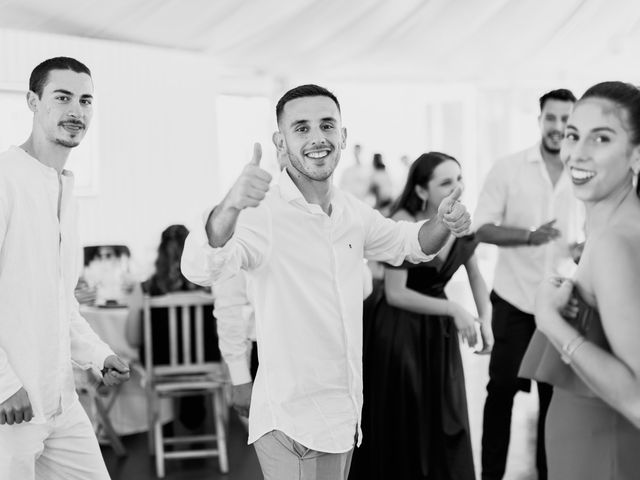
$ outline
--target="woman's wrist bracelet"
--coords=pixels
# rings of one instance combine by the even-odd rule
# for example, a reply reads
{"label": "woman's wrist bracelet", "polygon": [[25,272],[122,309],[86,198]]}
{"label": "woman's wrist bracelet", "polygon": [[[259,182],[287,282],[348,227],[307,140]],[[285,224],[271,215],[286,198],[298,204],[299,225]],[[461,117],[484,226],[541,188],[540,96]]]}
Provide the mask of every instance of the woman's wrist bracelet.
{"label": "woman's wrist bracelet", "polygon": [[531,246],[532,244],[532,235],[535,230],[533,229],[529,229],[528,232],[526,241],[526,245]]}
{"label": "woman's wrist bracelet", "polygon": [[567,364],[571,364],[573,356],[578,348],[586,342],[586,338],[580,334],[579,335],[563,345],[561,350],[561,358],[563,362]]}

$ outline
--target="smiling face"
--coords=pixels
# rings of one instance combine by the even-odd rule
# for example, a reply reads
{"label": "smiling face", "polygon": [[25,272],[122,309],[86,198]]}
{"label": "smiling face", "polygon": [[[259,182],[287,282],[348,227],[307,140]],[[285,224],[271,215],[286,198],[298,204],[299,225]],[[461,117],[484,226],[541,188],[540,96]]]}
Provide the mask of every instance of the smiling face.
{"label": "smiling face", "polygon": [[563,101],[554,99],[550,99],[545,102],[539,117],[539,123],[541,134],[541,140],[543,148],[548,152],[557,154],[560,150],[566,124],[574,104],[570,101]]}
{"label": "smiling face", "polygon": [[627,118],[628,112],[607,99],[592,97],[580,101],[573,112],[567,126],[565,139],[562,144],[561,157],[569,170],[576,197],[586,202],[597,202],[620,190],[630,186],[633,178],[631,169],[640,166],[640,146],[631,144],[631,135]]}
{"label": "smiling face", "polygon": [[67,148],[73,148],[81,142],[91,121],[93,110],[93,84],[90,76],[85,73],[77,73],[71,70],[53,70],[48,73],[48,78],[40,97],[35,93],[30,91],[27,96],[29,108],[34,112],[34,135],[43,137],[48,141]]}
{"label": "smiling face", "polygon": [[324,182],[330,179],[338,163],[342,149],[346,147],[346,130],[342,127],[339,109],[331,98],[323,96],[311,96],[290,100],[284,106],[279,123],[279,131],[275,135],[278,151],[287,155],[291,166],[298,174],[309,180]]}
{"label": "smiling face", "polygon": [[426,186],[416,185],[416,193],[420,199],[427,200],[427,210],[433,212],[437,211],[438,207],[444,198],[447,197],[459,184],[463,189],[464,187],[460,165],[455,160],[445,160],[434,168],[432,175]]}

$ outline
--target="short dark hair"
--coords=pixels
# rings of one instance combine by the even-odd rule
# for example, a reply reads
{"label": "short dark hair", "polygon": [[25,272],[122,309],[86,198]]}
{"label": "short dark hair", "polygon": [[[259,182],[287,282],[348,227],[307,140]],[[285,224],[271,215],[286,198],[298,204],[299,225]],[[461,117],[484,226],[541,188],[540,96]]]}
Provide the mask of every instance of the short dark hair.
{"label": "short dark hair", "polygon": [[91,77],[91,73],[88,67],[76,59],[68,57],[56,57],[45,60],[34,68],[31,74],[29,82],[29,90],[37,94],[39,98],[41,98],[44,88],[48,80],[49,72],[53,70],[70,70],[79,73],[85,73]]}
{"label": "short dark hair", "polygon": [[325,88],[314,84],[306,84],[294,88],[288,91],[281,97],[276,106],[276,120],[279,122],[283,110],[286,103],[292,100],[300,98],[316,96],[324,96],[330,98],[336,105],[340,113],[340,105],[336,96],[331,92]]}
{"label": "short dark hair", "polygon": [[546,102],[549,100],[567,101],[570,102],[575,103],[577,100],[574,94],[570,90],[566,89],[557,89],[548,92],[541,96],[539,100],[540,106],[540,111],[542,111]]}

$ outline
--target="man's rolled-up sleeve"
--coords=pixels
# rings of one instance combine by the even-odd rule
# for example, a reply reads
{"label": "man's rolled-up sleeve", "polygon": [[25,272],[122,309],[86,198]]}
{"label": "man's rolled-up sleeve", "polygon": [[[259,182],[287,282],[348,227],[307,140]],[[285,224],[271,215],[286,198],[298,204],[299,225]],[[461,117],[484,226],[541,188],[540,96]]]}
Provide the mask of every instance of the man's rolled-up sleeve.
{"label": "man's rolled-up sleeve", "polygon": [[9,362],[5,351],[0,347],[0,403],[2,403],[17,392],[23,385],[15,373]]}
{"label": "man's rolled-up sleeve", "polygon": [[98,336],[80,313],[78,303],[72,293],[71,297],[70,330],[71,358],[80,367],[86,369],[93,367],[98,370],[102,370],[106,358],[115,354],[111,348],[104,342]]}

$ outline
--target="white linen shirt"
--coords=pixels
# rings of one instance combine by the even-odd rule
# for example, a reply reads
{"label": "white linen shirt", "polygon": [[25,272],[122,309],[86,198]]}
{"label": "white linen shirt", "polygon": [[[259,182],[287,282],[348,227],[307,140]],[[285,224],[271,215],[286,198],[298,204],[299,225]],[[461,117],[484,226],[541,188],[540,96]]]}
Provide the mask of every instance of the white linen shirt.
{"label": "white linen shirt", "polygon": [[[252,344],[256,337],[254,310],[247,297],[247,281],[245,272],[241,271],[236,275],[228,279],[216,283],[211,287],[215,302],[213,313],[216,319],[219,349],[228,369],[232,385],[240,385],[253,381],[250,369],[250,363]],[[363,298],[369,297],[373,288],[371,271],[364,260],[362,271],[363,279]]]}
{"label": "white linen shirt", "polygon": [[563,273],[572,262],[568,246],[573,242],[584,240],[584,206],[574,197],[569,176],[565,168],[554,188],[537,144],[530,148],[497,161],[488,174],[479,198],[473,221],[474,231],[486,223],[528,229],[536,228],[556,218],[554,227],[561,231],[561,237],[545,245],[532,246],[499,247],[493,289],[501,297],[522,311],[532,315],[536,290],[546,275]]}
{"label": "white linen shirt", "polygon": [[[79,254],[77,241],[75,201],[72,196],[73,176],[68,170],[59,175],[55,169],[45,166],[18,147],[13,147],[0,155],[0,403],[24,387],[29,397],[34,413],[33,423],[43,423],[70,407],[77,398],[72,370],[72,360],[82,367],[102,368],[106,357],[113,354],[110,348],[99,339],[80,315],[74,292],[79,270]],[[58,221],[58,196],[61,188],[62,192]]]}
{"label": "white linen shirt", "polygon": [[253,389],[249,423],[249,444],[275,428],[311,449],[331,453],[346,452],[353,447],[356,431],[360,442],[362,436],[359,428],[362,403],[362,339],[363,257],[399,265],[405,260],[413,262],[429,261],[433,256],[422,253],[418,238],[421,223],[398,222],[388,219],[351,195],[334,188],[331,216],[326,215],[318,205],[307,203],[284,169],[259,207],[242,210],[233,236],[224,247],[215,249],[208,246],[204,220],[187,237],[182,259],[182,272],[193,282],[206,286],[235,274],[241,269],[247,269],[249,302],[254,305],[260,365]]}
{"label": "white linen shirt", "polygon": [[232,277],[212,285],[212,291],[214,298],[214,315],[216,320],[219,348],[222,356],[228,368],[232,385],[239,385],[251,382],[250,362],[251,342],[256,339],[254,311],[247,297],[247,280],[244,271],[242,271]]}

